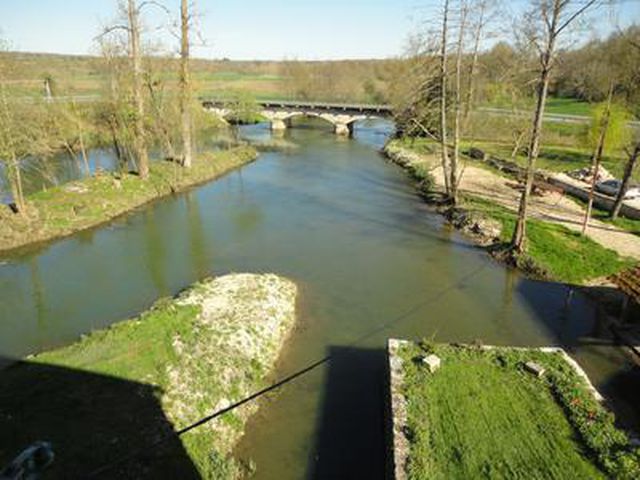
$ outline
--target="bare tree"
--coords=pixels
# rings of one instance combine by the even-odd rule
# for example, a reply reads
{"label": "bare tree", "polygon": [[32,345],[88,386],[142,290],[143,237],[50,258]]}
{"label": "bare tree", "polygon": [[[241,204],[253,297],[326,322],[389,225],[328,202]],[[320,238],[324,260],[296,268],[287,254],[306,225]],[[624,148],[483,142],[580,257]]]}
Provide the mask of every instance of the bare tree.
{"label": "bare tree", "polygon": [[[623,202],[628,190],[633,172],[636,166],[636,164],[640,155],[640,141],[637,141],[634,150],[628,153],[629,158],[625,166],[621,186],[610,214],[611,219],[615,219],[619,216]],[[627,43],[633,47],[636,52],[640,52],[640,42],[634,40],[632,36],[625,36]]]}
{"label": "bare tree", "polygon": [[145,115],[143,88],[143,76],[141,60],[141,28],[139,20],[140,11],[140,7],[135,0],[128,0],[127,9],[129,44],[130,49],[129,53],[132,64],[133,82],[133,93],[135,110],[134,127],[135,134],[133,139],[139,175],[143,180],[149,177],[149,161],[146,143],[146,137],[144,121]]}
{"label": "bare tree", "polygon": [[446,194],[449,196],[451,192],[449,172],[450,162],[448,152],[447,125],[447,87],[448,77],[447,66],[448,58],[447,51],[449,11],[449,0],[444,0],[443,9],[443,15],[441,35],[440,58],[440,130],[441,160],[443,171]]}
{"label": "bare tree", "polygon": [[181,50],[180,73],[180,98],[181,126],[183,154],[182,162],[183,166],[188,168],[192,166],[193,156],[192,150],[193,146],[192,133],[191,100],[190,69],[189,65],[190,59],[190,42],[189,38],[190,18],[188,0],[181,0]]}
{"label": "bare tree", "polygon": [[457,202],[458,196],[458,186],[461,178],[459,173],[461,121],[462,109],[462,64],[464,49],[464,39],[467,20],[468,8],[467,0],[462,0],[460,4],[457,46],[456,47],[455,76],[454,107],[453,155],[450,160],[450,178],[449,182],[450,192],[450,200],[454,206]]}
{"label": "bare tree", "polygon": [[621,186],[612,209],[610,216],[613,220],[619,216],[623,202],[629,187],[630,181],[640,155],[640,141],[637,141],[633,151],[628,152],[629,158],[625,166],[622,182]]}
{"label": "bare tree", "polygon": [[524,19],[529,40],[537,49],[539,56],[539,75],[536,91],[536,105],[532,120],[531,136],[529,141],[527,170],[525,183],[521,198],[516,225],[511,242],[512,249],[519,253],[525,251],[526,233],[526,226],[528,214],[528,206],[533,184],[540,143],[546,99],[548,92],[551,73],[555,63],[558,40],[561,34],[572,24],[586,12],[599,4],[600,0],[531,0],[532,9]]}
{"label": "bare tree", "polygon": [[477,7],[476,20],[473,38],[473,49],[469,66],[466,93],[464,105],[464,112],[463,116],[465,125],[468,122],[473,102],[475,87],[474,80],[477,68],[480,45],[486,24],[486,17],[488,5],[488,0],[480,0],[480,1]]}
{"label": "bare tree", "polygon": [[607,99],[603,113],[598,120],[598,129],[597,142],[592,159],[591,175],[592,175],[588,201],[582,228],[582,235],[586,233],[591,215],[593,204],[596,183],[597,183],[600,171],[600,166],[610,122],[612,100],[614,84],[611,81],[609,88]]}

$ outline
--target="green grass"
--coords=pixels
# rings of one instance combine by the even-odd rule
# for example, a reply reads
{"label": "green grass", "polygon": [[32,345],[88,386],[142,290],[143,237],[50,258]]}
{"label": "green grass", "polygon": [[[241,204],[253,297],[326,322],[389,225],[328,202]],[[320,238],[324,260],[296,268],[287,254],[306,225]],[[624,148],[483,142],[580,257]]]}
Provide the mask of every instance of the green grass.
{"label": "green grass", "polygon": [[[413,343],[402,348],[400,353],[405,365],[404,391],[406,396],[410,447],[408,473],[411,480],[431,479],[504,478],[542,479],[589,478],[608,478],[602,470],[619,478],[633,478],[640,470],[640,454],[630,446],[626,435],[615,429],[612,417],[592,398],[585,385],[559,354],[501,349],[492,351],[476,349],[423,344],[422,348]],[[442,359],[442,367],[432,375],[413,359],[432,351]],[[548,370],[543,378],[538,378],[523,370],[522,363],[533,359]]]}
{"label": "green grass", "polygon": [[[543,146],[536,164],[538,169],[546,170],[552,172],[565,172],[579,169],[591,166],[591,154],[586,150],[579,148],[556,146]],[[472,142],[464,142],[463,148],[468,148],[474,146],[481,149],[490,154],[502,159],[509,160],[511,155],[512,145],[501,143],[476,141]],[[617,178],[621,178],[624,169],[625,161],[621,156],[613,155],[604,155],[601,165]],[[527,157],[522,154],[518,154],[514,160],[519,165],[525,167],[527,163]],[[633,176],[634,181],[640,181],[640,171],[636,171]]]}
{"label": "green grass", "polygon": [[[591,279],[609,276],[630,266],[632,262],[621,259],[617,253],[604,247],[590,239],[561,225],[557,225],[531,218],[527,224],[527,253],[521,260],[524,266],[531,266],[546,278],[563,282],[581,284]],[[481,215],[486,215],[502,223],[502,241],[508,243],[515,226],[516,214],[508,209],[489,201],[469,196],[464,196],[461,207]]]}
{"label": "green grass", "polygon": [[[570,115],[588,116],[593,112],[594,104],[576,99],[563,97],[548,97],[545,109],[546,113]],[[512,108],[511,99],[506,99],[503,101],[497,101],[493,103],[484,105],[488,107],[511,109]],[[532,98],[530,102],[529,110],[533,110],[534,106],[534,99]]]}
{"label": "green grass", "polygon": [[15,249],[29,244],[53,239],[101,224],[153,200],[216,178],[255,159],[258,154],[252,147],[239,147],[230,150],[202,155],[195,159],[191,169],[182,168],[174,162],[161,161],[151,162],[149,179],[143,181],[136,175],[103,174],[72,183],[87,188],[85,193],[70,192],[67,185],[35,193],[27,198],[28,208],[25,216],[13,214],[7,207],[0,209],[0,251]]}
{"label": "green grass", "polygon": [[[609,215],[609,211],[599,209],[594,203],[591,218],[611,225],[640,237],[640,220],[636,220],[620,216],[614,220],[611,219]],[[575,197],[570,197],[573,201],[582,206],[586,211],[587,202]]]}
{"label": "green grass", "polygon": [[548,113],[557,114],[590,116],[594,108],[594,104],[571,98],[553,97],[549,97],[545,108]]}

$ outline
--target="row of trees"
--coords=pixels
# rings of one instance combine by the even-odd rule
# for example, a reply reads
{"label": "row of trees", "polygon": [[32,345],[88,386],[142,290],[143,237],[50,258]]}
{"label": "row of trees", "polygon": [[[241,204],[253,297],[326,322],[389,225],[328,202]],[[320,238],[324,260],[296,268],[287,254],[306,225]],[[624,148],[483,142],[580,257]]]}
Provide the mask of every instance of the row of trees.
{"label": "row of trees", "polygon": [[[637,75],[639,62],[629,64],[624,63],[636,54],[620,53],[620,42],[626,39],[627,47],[631,49],[638,34],[636,27],[615,34],[606,41],[591,43],[577,50],[567,48],[575,39],[582,21],[609,2],[602,0],[531,0],[528,10],[517,22],[511,34],[511,42],[498,42],[489,52],[480,53],[480,47],[486,37],[506,35],[500,24],[505,22],[498,9],[500,4],[491,0],[441,0],[440,25],[430,24],[413,39],[409,58],[405,67],[405,82],[396,88],[394,101],[398,115],[397,121],[403,134],[427,136],[439,141],[447,200],[454,205],[458,202],[458,188],[462,173],[460,158],[460,143],[463,136],[472,137],[471,113],[476,100],[499,97],[512,108],[514,156],[526,141],[527,166],[517,219],[511,242],[512,249],[519,254],[525,250],[527,221],[537,162],[541,146],[545,108],[550,91],[565,92],[569,85],[577,86],[577,78],[591,81],[588,98],[585,89],[580,98],[604,99],[590,135],[594,149],[593,168],[596,178],[605,147],[624,143],[627,118],[618,103],[627,103],[638,94],[638,83],[630,79]],[[595,61],[613,66],[598,75],[585,63],[581,72],[566,70],[575,57],[582,58],[592,49],[603,50],[590,57],[591,67]],[[623,183],[626,189],[638,156],[638,144],[630,150]],[[611,215],[618,215],[624,193],[624,188]],[[608,57],[603,51],[613,46],[619,49]],[[528,109],[533,110],[527,119],[521,112]],[[589,206],[585,222],[585,231],[591,210]],[[531,106],[527,100],[533,97],[534,102]]]}
{"label": "row of trees", "polygon": [[[178,107],[179,111],[181,139],[181,157],[177,159],[171,138],[171,127],[165,122],[159,122],[163,117],[165,105],[161,96],[162,81],[143,65],[144,59],[141,18],[142,10],[147,7],[157,7],[170,14],[167,8],[161,3],[135,0],[127,0],[126,4],[120,3],[122,21],[105,29],[99,38],[106,63],[110,87],[110,103],[106,110],[115,148],[119,155],[124,155],[123,142],[122,137],[131,139],[133,158],[141,178],[146,179],[149,175],[148,134],[145,123],[147,104],[148,102],[156,122],[152,125],[161,141],[166,157],[179,161],[186,169],[192,166],[193,146],[191,107],[190,56],[190,31],[192,19],[188,0],[181,0],[180,21],[180,58]],[[118,37],[117,33],[125,31],[125,38]],[[124,54],[128,57],[128,62],[123,62]],[[128,99],[123,105],[123,99]]]}
{"label": "row of trees", "polygon": [[[168,57],[163,64],[162,58],[151,58],[149,48],[143,41],[142,13],[148,7],[159,8],[168,15],[172,14],[161,3],[136,0],[119,1],[120,21],[104,29],[98,38],[102,55],[98,65],[106,79],[101,101],[94,103],[77,103],[70,91],[64,99],[56,100],[51,79],[47,79],[48,93],[44,98],[29,98],[17,95],[8,88],[18,66],[11,54],[0,55],[0,158],[4,163],[16,212],[25,213],[26,207],[21,165],[26,158],[46,158],[63,150],[75,158],[80,158],[85,174],[90,174],[87,150],[91,145],[107,144],[113,147],[123,170],[133,168],[143,180],[149,177],[149,148],[153,145],[159,146],[163,156],[189,169],[193,163],[195,106],[192,97],[192,85],[190,71],[190,34],[193,24],[193,6],[186,0],[182,0],[176,34],[180,40],[180,58],[176,90],[166,77],[167,65],[174,64]],[[7,51],[8,45],[0,45],[0,50]]]}

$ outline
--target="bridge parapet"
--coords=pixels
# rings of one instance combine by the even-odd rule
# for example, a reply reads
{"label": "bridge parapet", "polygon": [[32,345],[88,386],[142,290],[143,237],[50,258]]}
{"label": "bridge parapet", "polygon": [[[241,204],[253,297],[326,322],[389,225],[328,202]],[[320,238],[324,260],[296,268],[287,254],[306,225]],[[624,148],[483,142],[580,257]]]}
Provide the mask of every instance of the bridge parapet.
{"label": "bridge parapet", "polygon": [[[321,118],[332,124],[337,135],[348,136],[353,133],[353,126],[356,121],[374,117],[388,117],[392,115],[391,107],[386,105],[346,104],[311,102],[286,101],[261,101],[257,103],[261,107],[260,114],[270,122],[272,130],[281,131],[290,127],[292,118],[300,116]],[[232,112],[228,107],[228,103],[220,100],[204,100],[203,105],[207,110],[223,118],[228,117]]]}

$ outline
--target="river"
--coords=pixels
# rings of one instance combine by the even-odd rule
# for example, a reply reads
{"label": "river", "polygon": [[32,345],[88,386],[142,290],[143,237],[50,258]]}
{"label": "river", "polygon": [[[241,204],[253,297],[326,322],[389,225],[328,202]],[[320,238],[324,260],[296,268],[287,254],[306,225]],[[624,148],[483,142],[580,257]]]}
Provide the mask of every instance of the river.
{"label": "river", "polygon": [[[621,352],[598,340],[598,309],[588,298],[564,285],[528,280],[492,260],[449,227],[418,198],[412,184],[401,169],[385,161],[378,152],[390,131],[388,123],[372,122],[359,125],[353,139],[339,139],[326,128],[294,128],[287,132],[287,140],[298,145],[296,150],[263,153],[256,162],[198,189],[154,203],[107,226],[0,260],[0,355],[13,358],[70,342],[79,335],[139,313],[160,297],[174,294],[200,278],[232,272],[273,272],[293,279],[300,285],[299,322],[276,369],[279,378],[329,353],[334,360],[263,401],[235,455],[256,464],[258,479],[337,478],[381,478],[384,471],[383,417],[384,395],[384,348],[387,337],[514,345],[566,345],[603,391],[619,397],[624,409],[625,388],[620,367],[624,362]],[[243,127],[243,135],[261,141],[271,137],[266,125]]]}

